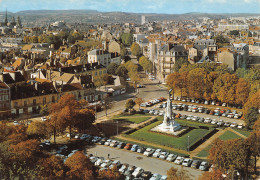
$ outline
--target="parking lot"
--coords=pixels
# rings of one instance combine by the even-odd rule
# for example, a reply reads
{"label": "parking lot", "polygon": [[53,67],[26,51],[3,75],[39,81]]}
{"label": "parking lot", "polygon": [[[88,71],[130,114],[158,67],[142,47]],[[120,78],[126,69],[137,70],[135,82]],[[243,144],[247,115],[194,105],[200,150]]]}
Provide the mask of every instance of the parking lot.
{"label": "parking lot", "polygon": [[[102,145],[96,145],[91,147],[87,147],[86,152],[95,155],[107,158],[109,153],[110,159],[115,160],[120,160],[121,163],[127,163],[131,165],[133,165],[137,167],[140,167],[147,171],[151,171],[153,173],[158,173],[162,175],[166,175],[168,170],[172,167],[176,168],[181,169],[181,165],[177,165],[172,162],[170,162],[156,158],[148,157],[143,155],[143,154],[115,148]],[[190,175],[191,180],[192,179],[196,179],[204,172],[190,167],[184,167],[184,170],[187,170]]]}

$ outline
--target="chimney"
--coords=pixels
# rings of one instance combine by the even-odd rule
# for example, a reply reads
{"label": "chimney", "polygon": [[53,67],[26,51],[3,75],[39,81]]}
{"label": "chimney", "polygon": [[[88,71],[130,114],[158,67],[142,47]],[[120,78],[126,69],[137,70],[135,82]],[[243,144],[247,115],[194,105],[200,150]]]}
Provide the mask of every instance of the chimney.
{"label": "chimney", "polygon": [[57,90],[57,85],[56,81],[54,81],[52,82],[55,89]]}

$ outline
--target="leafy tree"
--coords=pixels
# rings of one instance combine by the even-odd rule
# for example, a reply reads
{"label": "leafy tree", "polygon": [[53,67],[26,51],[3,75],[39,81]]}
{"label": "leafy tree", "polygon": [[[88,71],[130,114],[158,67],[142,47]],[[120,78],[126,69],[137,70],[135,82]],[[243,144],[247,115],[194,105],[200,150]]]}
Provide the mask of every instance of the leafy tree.
{"label": "leafy tree", "polygon": [[70,179],[81,180],[81,179],[85,180],[89,180],[94,179],[93,172],[93,167],[89,159],[85,156],[83,152],[79,151],[77,152],[66,160],[64,165],[68,167],[68,171],[66,172],[66,176]]}
{"label": "leafy tree", "polygon": [[106,169],[99,172],[98,177],[98,179],[105,180],[119,180],[124,179],[124,175],[120,173],[116,167],[115,167],[111,169]]}
{"label": "leafy tree", "polygon": [[215,95],[213,91],[213,87],[214,83],[218,76],[218,73],[213,71],[206,75],[205,84],[205,91],[203,97],[207,100],[213,100],[215,99]]}
{"label": "leafy tree", "polygon": [[40,110],[40,114],[45,115],[47,115],[49,111],[49,107],[48,106],[50,105],[46,104],[42,106],[41,106]]}
{"label": "leafy tree", "polygon": [[222,64],[216,68],[216,72],[218,72],[220,74],[232,73],[232,69],[227,66],[229,65],[223,64]]}
{"label": "leafy tree", "polygon": [[126,65],[122,64],[116,69],[115,73],[117,73],[115,74],[121,77],[124,77],[126,79],[128,75],[128,71],[125,66]]}
{"label": "leafy tree", "polygon": [[125,59],[126,54],[127,56],[127,51],[125,47],[122,45],[120,47],[120,54],[122,59]]}
{"label": "leafy tree", "polygon": [[124,64],[126,68],[129,73],[137,73],[138,72],[138,68],[137,64],[136,64],[131,61],[129,61]]}
{"label": "leafy tree", "polygon": [[258,113],[258,109],[256,107],[253,107],[249,108],[247,113],[245,114],[244,118],[246,123],[246,127],[249,129],[253,129],[252,128],[254,124],[257,120],[259,116]]}
{"label": "leafy tree", "polygon": [[235,72],[235,74],[238,76],[236,77],[242,78],[246,78],[244,77],[248,74],[248,70],[247,70],[243,68],[238,68]]}
{"label": "leafy tree", "polygon": [[137,57],[137,59],[142,55],[142,51],[139,45],[140,44],[138,44],[135,42],[134,42],[131,47],[132,56],[133,55]]}
{"label": "leafy tree", "polygon": [[62,41],[58,36],[50,35],[48,36],[47,37],[47,42],[49,45],[54,44],[54,47],[56,50],[60,48],[59,47],[62,45]]}
{"label": "leafy tree", "polygon": [[177,58],[173,67],[174,72],[179,72],[179,71],[182,66],[182,65],[186,64],[184,65],[189,65],[190,64],[188,60],[184,58],[179,58],[178,60]]}
{"label": "leafy tree", "polygon": [[244,105],[243,108],[244,116],[248,113],[250,108],[255,107],[253,108],[259,109],[260,107],[260,100],[259,102],[260,96],[260,90],[258,90],[255,94],[251,95],[248,100]]}
{"label": "leafy tree", "polygon": [[139,64],[142,66],[144,71],[147,72],[151,73],[153,69],[153,65],[151,61],[149,60],[144,56],[142,56],[139,60]]}
{"label": "leafy tree", "polygon": [[136,104],[139,106],[139,111],[140,109],[140,105],[144,102],[142,98],[136,98],[135,103]]}
{"label": "leafy tree", "polygon": [[132,71],[131,70],[128,74],[128,75],[130,78],[134,88],[137,89],[137,85],[139,82],[140,81],[140,77],[139,77],[138,73],[136,73]]}
{"label": "leafy tree", "polygon": [[103,74],[102,77],[103,83],[105,86],[111,84],[113,84],[114,80],[112,76],[106,73],[107,74]]}
{"label": "leafy tree", "polygon": [[133,35],[130,33],[124,33],[122,34],[121,34],[120,38],[122,43],[126,46],[130,47],[132,45]]}
{"label": "leafy tree", "polygon": [[167,179],[172,180],[190,180],[189,174],[188,176],[186,169],[185,171],[183,168],[183,166],[178,172],[178,169],[173,167],[171,167],[167,172]]}
{"label": "leafy tree", "polygon": [[41,179],[50,180],[56,179],[60,180],[64,179],[64,176],[65,170],[63,162],[61,158],[53,155],[52,156],[45,158],[45,157],[40,159],[37,163],[36,170],[37,168],[37,178]]}
{"label": "leafy tree", "polygon": [[34,121],[28,126],[27,130],[27,134],[32,136],[33,137],[41,139],[45,139],[49,134],[48,132],[47,125],[43,122],[38,121]]}
{"label": "leafy tree", "polygon": [[240,78],[237,83],[236,88],[236,103],[239,104],[245,104],[247,102],[248,98],[250,92],[249,85],[243,78]]}
{"label": "leafy tree", "polygon": [[222,35],[218,35],[212,38],[215,40],[216,40],[216,44],[220,47],[224,47],[222,46],[229,44],[229,40]]}
{"label": "leafy tree", "polygon": [[213,171],[211,172],[207,172],[207,171],[202,174],[199,178],[198,180],[216,180],[214,179],[218,180],[222,180],[226,179],[222,176],[223,172],[221,170],[217,169],[213,169]]}
{"label": "leafy tree", "polygon": [[237,30],[232,30],[232,32],[231,30],[229,34],[231,35],[238,36],[239,35],[239,31]]}
{"label": "leafy tree", "polygon": [[107,68],[108,75],[109,74],[116,75],[116,71],[119,66],[120,65],[118,65],[115,63],[110,63]]}
{"label": "leafy tree", "polygon": [[189,97],[193,97],[197,99],[201,99],[203,97],[205,90],[205,80],[207,73],[203,70],[205,69],[198,68],[197,69],[191,70],[188,75],[187,78],[188,81]]}
{"label": "leafy tree", "polygon": [[129,110],[129,113],[131,113],[131,111],[133,108],[135,104],[136,103],[132,100],[134,99],[128,99],[125,105],[125,108]]}

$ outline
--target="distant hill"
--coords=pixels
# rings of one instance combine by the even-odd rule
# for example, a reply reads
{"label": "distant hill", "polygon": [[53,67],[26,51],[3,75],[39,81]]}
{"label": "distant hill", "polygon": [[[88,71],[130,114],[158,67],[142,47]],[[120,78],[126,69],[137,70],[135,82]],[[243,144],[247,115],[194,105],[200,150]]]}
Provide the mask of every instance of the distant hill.
{"label": "distant hill", "polygon": [[[14,13],[8,12],[8,18],[11,19],[11,16],[16,16],[14,17],[20,16],[23,24],[30,26],[39,26],[44,25],[58,21],[62,20],[68,23],[83,23],[92,24],[115,23],[123,23],[127,22],[140,23],[141,21],[141,16],[145,14],[147,21],[153,21],[174,20],[190,20],[205,17],[217,19],[231,17],[238,17],[256,16],[260,16],[260,14],[252,14],[248,13],[238,14],[230,14],[224,13],[226,14],[214,13],[210,14],[206,13],[192,12],[184,14],[167,14],[145,13],[140,13],[118,12],[119,11],[113,12],[100,12],[96,10],[75,10],[31,10],[21,11]],[[0,12],[0,15],[4,15],[6,12]],[[1,18],[0,21],[3,21],[3,18]]]}

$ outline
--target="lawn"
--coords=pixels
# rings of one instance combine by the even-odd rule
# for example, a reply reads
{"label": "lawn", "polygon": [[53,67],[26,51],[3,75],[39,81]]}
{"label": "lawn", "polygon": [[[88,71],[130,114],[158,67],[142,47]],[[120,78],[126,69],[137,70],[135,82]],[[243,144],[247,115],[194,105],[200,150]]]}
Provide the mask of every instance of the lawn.
{"label": "lawn", "polygon": [[201,151],[195,156],[200,157],[207,157],[209,153],[208,151],[210,150],[211,146],[210,144],[209,146],[208,146]]}
{"label": "lawn", "polygon": [[116,118],[112,120],[117,121],[125,121],[133,123],[138,124],[147,120],[151,118],[149,117],[124,117],[120,118]]}
{"label": "lawn", "polygon": [[243,138],[234,133],[230,131],[227,131],[218,138],[222,140],[227,140],[236,139]]}
{"label": "lawn", "polygon": [[249,137],[250,133],[249,131],[246,131],[238,129],[234,129],[234,130],[247,137]]}
{"label": "lawn", "polygon": [[214,130],[212,129],[209,130],[205,129],[193,129],[187,133],[180,137],[176,137],[159,133],[148,131],[152,128],[163,122],[161,121],[157,121],[141,129],[136,131],[131,134],[130,135],[131,138],[134,138],[142,141],[146,141],[152,143],[179,149],[186,150],[187,150],[188,144],[188,135],[189,137],[189,143],[190,147],[192,145],[205,136],[212,131]]}

